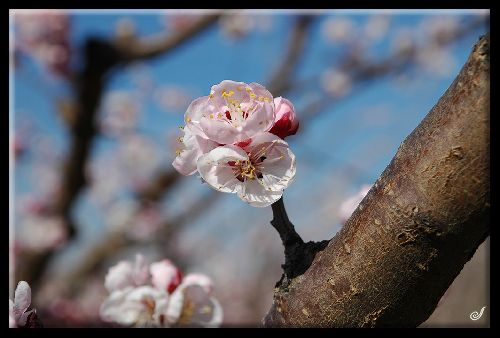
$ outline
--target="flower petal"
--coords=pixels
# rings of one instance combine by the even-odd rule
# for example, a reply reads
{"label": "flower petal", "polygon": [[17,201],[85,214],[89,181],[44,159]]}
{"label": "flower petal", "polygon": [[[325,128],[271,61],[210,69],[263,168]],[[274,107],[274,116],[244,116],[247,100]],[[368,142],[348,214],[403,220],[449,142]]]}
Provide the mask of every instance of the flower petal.
{"label": "flower petal", "polygon": [[127,261],[121,261],[109,269],[106,275],[105,280],[105,286],[108,291],[111,292],[129,287],[134,285],[134,277],[133,267],[131,263]]}
{"label": "flower petal", "polygon": [[182,278],[180,270],[169,260],[166,259],[159,262],[152,263],[150,267],[150,271],[152,278],[152,282],[153,286],[160,290],[166,291],[171,294],[177,287],[181,282],[181,278]]}
{"label": "flower petal", "polygon": [[198,135],[205,136],[205,134],[201,128],[200,123],[199,123],[202,117],[207,115],[210,108],[209,101],[209,96],[204,96],[199,98],[198,98],[191,102],[186,111],[184,115],[184,119],[186,123],[186,128],[188,128],[193,134]]}
{"label": "flower petal", "polygon": [[194,284],[183,285],[172,295],[167,313],[167,318],[171,322],[181,326],[199,326],[208,327],[219,326],[222,322],[223,313],[222,308],[217,300],[213,297],[200,285]]}
{"label": "flower petal", "polygon": [[193,285],[198,285],[202,287],[208,293],[212,292],[213,286],[213,282],[210,277],[206,275],[198,273],[191,273],[187,275],[186,275],[182,282],[183,287],[184,286]]}
{"label": "flower petal", "polygon": [[133,269],[133,277],[134,285],[138,286],[141,285],[148,283],[149,279],[149,265],[141,254],[137,254]]}
{"label": "flower petal", "polygon": [[19,321],[22,315],[29,307],[31,303],[31,289],[28,283],[24,281],[20,281],[17,286],[15,292],[13,311],[16,319]]}
{"label": "flower petal", "polygon": [[211,186],[215,189],[224,192],[233,193],[237,192],[238,187],[241,183],[236,177],[231,166],[228,163],[232,161],[244,161],[249,159],[245,151],[238,147],[230,145],[219,147],[214,149],[207,154],[200,157],[198,161],[198,170],[202,178]]}
{"label": "flower petal", "polygon": [[287,143],[278,136],[265,131],[255,136],[252,143],[244,149],[250,152],[250,157],[259,157],[265,155],[260,165],[263,177],[260,181],[263,185],[266,191],[270,191],[279,192],[288,187],[295,177],[296,169],[295,155],[290,150]]}
{"label": "flower petal", "polygon": [[272,191],[266,190],[264,186],[257,180],[246,180],[244,186],[245,188],[238,193],[239,198],[246,202],[255,207],[265,207],[270,205],[277,201],[282,195],[284,191]]}
{"label": "flower petal", "polygon": [[16,328],[16,326],[17,328],[16,321],[13,316],[9,315],[9,328]]}
{"label": "flower petal", "polygon": [[144,310],[143,305],[137,302],[131,302],[127,300],[127,295],[134,289],[130,287],[123,289],[114,291],[102,304],[100,308],[100,319],[107,322],[115,322],[124,325],[131,325],[137,322]]}

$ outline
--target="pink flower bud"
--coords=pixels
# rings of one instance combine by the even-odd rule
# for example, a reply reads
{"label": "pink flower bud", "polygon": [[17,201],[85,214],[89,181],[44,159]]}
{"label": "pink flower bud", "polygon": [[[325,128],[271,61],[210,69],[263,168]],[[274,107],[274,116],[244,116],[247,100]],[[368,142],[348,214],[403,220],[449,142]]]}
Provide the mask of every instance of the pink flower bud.
{"label": "pink flower bud", "polygon": [[152,263],[150,267],[150,271],[152,278],[152,283],[155,288],[166,291],[171,294],[177,287],[181,282],[182,276],[180,270],[170,261],[165,259],[159,262]]}
{"label": "pink flower bud", "polygon": [[283,139],[288,136],[293,135],[297,132],[299,126],[299,122],[295,112],[293,104],[289,100],[279,97],[274,99],[275,111],[275,120],[273,125],[269,132]]}

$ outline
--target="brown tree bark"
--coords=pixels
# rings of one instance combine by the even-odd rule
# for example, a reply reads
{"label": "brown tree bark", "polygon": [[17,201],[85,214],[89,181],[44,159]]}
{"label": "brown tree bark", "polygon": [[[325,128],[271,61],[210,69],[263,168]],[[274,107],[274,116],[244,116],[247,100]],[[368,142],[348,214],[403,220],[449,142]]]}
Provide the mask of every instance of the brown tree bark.
{"label": "brown tree bark", "polygon": [[275,289],[273,305],[263,322],[266,326],[333,327],[416,327],[431,315],[441,297],[477,248],[489,235],[490,190],[489,123],[489,36],[480,39],[456,79],[420,124],[403,142],[391,162],[344,226],[322,251],[318,251],[307,270],[299,276],[284,276]]}

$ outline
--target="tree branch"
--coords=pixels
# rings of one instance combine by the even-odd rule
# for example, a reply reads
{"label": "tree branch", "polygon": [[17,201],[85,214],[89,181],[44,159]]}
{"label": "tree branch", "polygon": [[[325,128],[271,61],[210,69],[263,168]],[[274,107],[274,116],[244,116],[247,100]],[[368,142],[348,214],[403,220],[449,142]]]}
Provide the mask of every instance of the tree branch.
{"label": "tree branch", "polygon": [[478,247],[489,235],[489,58],[489,37],[482,37],[454,82],[416,129],[404,141],[391,162],[344,226],[323,251],[318,253],[305,273],[295,278],[285,287],[279,284],[275,292],[273,304],[263,323],[267,326],[387,327],[415,327],[425,321],[435,309],[440,298]]}

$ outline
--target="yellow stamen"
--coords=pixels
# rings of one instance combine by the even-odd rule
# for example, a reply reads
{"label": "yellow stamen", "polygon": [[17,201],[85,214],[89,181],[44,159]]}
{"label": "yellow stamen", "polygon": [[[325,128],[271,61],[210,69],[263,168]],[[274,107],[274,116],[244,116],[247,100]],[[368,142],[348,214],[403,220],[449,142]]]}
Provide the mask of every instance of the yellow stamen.
{"label": "yellow stamen", "polygon": [[186,117],[186,123],[190,123],[192,120],[190,117]]}
{"label": "yellow stamen", "polygon": [[210,114],[209,116],[211,120],[212,119],[214,118],[214,114]]}
{"label": "yellow stamen", "polygon": [[224,90],[222,93],[222,97],[230,97],[234,95],[234,91],[230,91],[228,92]]}
{"label": "yellow stamen", "polygon": [[178,156],[185,150],[181,149],[177,149],[176,152],[176,156]]}
{"label": "yellow stamen", "polygon": [[183,137],[177,137],[177,141],[181,143],[183,143]]}

